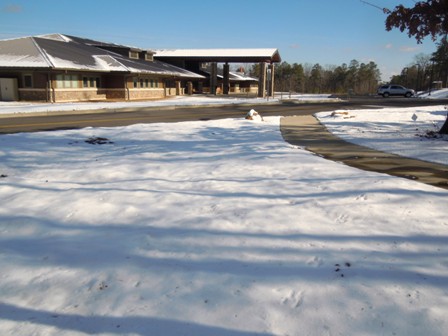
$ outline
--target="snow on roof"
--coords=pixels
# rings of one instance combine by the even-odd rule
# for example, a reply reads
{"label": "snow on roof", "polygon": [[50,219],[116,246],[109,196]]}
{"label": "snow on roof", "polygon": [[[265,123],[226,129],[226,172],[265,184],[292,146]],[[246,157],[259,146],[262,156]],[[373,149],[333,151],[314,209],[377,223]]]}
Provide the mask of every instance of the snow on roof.
{"label": "snow on roof", "polygon": [[92,56],[96,59],[98,65],[104,69],[108,69],[111,71],[129,71],[129,69],[112,56],[108,55],[96,55]]}
{"label": "snow on roof", "polygon": [[274,48],[254,48],[250,49],[176,49],[170,50],[168,49],[156,50],[156,56],[163,57],[271,57],[279,51]]}
{"label": "snow on roof", "polygon": [[259,79],[248,76],[247,77],[244,73],[236,72],[229,72],[229,75],[232,77],[229,79],[233,80],[231,79],[238,81],[259,81],[257,80]]}
{"label": "snow on roof", "polygon": [[174,59],[178,58],[206,62],[244,62],[248,63],[265,62],[280,62],[281,58],[277,49],[273,48],[252,48],[250,49],[196,49],[156,50],[155,58],[163,59]]}
{"label": "snow on roof", "polygon": [[[138,59],[132,59],[115,52],[110,49],[102,49],[101,47],[111,47],[112,44],[106,43],[102,44],[101,42],[59,34],[50,34],[46,35],[14,39],[0,41],[0,68],[49,68],[63,70],[98,71],[101,72],[119,72],[153,74],[189,78],[205,78],[200,75],[172,65],[169,65],[157,60],[149,61]],[[113,45],[116,48],[134,49],[129,47]]]}
{"label": "snow on roof", "polygon": [[22,67],[27,68],[31,67],[36,68],[48,68],[51,66],[31,37],[25,37],[27,38],[11,39],[0,41],[0,67],[5,67],[9,68],[16,67]]}
{"label": "snow on roof", "polygon": [[128,49],[134,51],[143,51],[145,50],[134,46],[116,44],[116,43],[100,41],[95,40],[86,38],[79,37],[68,35],[63,35],[75,42],[86,45],[102,48],[115,48]]}
{"label": "snow on roof", "polygon": [[40,35],[36,37],[43,38],[44,38],[57,41],[66,42],[70,42],[72,41],[68,36],[60,34],[56,33],[58,34],[52,34]]}

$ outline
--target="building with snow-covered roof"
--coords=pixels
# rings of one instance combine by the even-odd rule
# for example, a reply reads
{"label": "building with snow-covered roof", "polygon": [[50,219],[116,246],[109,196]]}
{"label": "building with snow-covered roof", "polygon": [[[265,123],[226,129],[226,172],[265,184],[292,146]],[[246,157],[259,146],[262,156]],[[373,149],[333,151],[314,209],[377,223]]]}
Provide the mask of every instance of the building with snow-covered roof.
{"label": "building with snow-covered roof", "polygon": [[[59,102],[67,101],[123,100],[158,99],[174,95],[190,94],[194,92],[216,94],[219,89],[223,94],[245,92],[257,93],[263,97],[267,91],[273,92],[274,72],[273,63],[281,61],[278,49],[198,49],[176,50],[150,50],[61,34],[44,35],[4,40],[0,40],[0,100],[21,100]],[[250,78],[241,74],[231,74],[228,65],[232,63],[261,63],[259,79]],[[218,73],[217,63],[224,63],[222,75]],[[270,64],[270,80],[267,86],[267,64]],[[209,73],[204,72],[204,63],[211,65]]]}
{"label": "building with snow-covered roof", "polygon": [[53,102],[114,99],[123,100],[150,99],[182,94],[182,84],[188,81],[203,79],[203,76],[173,65],[154,59],[152,51],[101,42],[60,34],[50,34],[41,36],[27,37],[0,41],[0,100],[16,100],[49,101]]}
{"label": "building with snow-covered roof", "polygon": [[[200,72],[204,65],[210,66],[209,77],[209,83],[210,93],[215,94],[217,89],[222,89],[223,93],[226,94],[232,91],[229,63],[260,63],[260,68],[257,89],[259,97],[264,97],[266,93],[272,96],[274,91],[274,64],[282,61],[278,50],[274,48],[252,48],[250,49],[187,49],[165,50],[156,50],[154,56],[157,59],[183,68],[193,72]],[[220,85],[217,64],[224,62],[222,83]],[[269,72],[267,66],[267,65],[269,65]]]}

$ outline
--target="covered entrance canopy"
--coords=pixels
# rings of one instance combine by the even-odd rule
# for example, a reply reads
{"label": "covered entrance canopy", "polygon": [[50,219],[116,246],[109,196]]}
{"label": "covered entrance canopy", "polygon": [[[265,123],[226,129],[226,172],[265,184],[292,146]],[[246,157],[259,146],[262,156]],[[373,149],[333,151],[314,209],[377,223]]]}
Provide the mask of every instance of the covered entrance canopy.
{"label": "covered entrance canopy", "polygon": [[[217,63],[224,63],[223,84],[223,94],[229,94],[229,63],[260,63],[260,69],[258,87],[258,97],[265,97],[266,93],[272,97],[274,90],[274,63],[281,62],[281,58],[277,49],[271,48],[261,49],[255,48],[253,49],[187,49],[165,50],[156,50],[154,57],[160,60],[183,68],[190,71],[195,72],[200,71],[202,65],[208,63],[211,65],[210,81],[210,93],[216,94],[217,76]],[[270,71],[270,76],[268,76],[268,64]]]}

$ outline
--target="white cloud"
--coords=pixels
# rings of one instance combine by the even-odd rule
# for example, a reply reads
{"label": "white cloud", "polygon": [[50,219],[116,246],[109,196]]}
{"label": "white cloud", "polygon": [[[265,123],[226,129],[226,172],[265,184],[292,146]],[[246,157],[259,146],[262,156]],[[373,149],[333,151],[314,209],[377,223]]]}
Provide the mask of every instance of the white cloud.
{"label": "white cloud", "polygon": [[403,46],[398,49],[402,52],[410,53],[411,52],[416,52],[421,49],[419,48],[421,47],[416,46],[412,47],[408,46]]}

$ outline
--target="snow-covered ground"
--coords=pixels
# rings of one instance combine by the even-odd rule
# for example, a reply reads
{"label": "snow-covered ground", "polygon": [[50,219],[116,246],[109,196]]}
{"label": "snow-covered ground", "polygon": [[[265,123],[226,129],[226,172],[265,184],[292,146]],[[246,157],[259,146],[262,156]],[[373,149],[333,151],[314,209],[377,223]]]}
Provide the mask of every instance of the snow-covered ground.
{"label": "snow-covered ground", "polygon": [[227,105],[236,104],[248,104],[252,105],[265,104],[268,102],[278,102],[281,98],[285,99],[304,100],[308,101],[313,100],[327,100],[331,98],[329,94],[312,95],[308,94],[294,94],[290,95],[277,93],[274,98],[253,98],[241,96],[242,97],[227,97],[187,96],[178,96],[163,100],[125,102],[85,102],[63,103],[46,103],[24,102],[10,102],[0,101],[0,114],[44,113],[51,112],[74,111],[97,110],[106,109],[110,110],[128,108],[157,107],[188,106],[205,105],[218,105],[223,104]]}
{"label": "snow-covered ground", "polygon": [[177,96],[164,100],[141,101],[127,102],[84,102],[62,103],[9,102],[0,102],[0,114],[23,113],[51,112],[68,111],[100,110],[103,109],[116,109],[131,108],[152,107],[179,106],[211,105],[224,104],[228,105],[233,104],[241,104],[250,102],[250,104],[265,104],[268,99],[246,98],[232,98],[197,96]]}
{"label": "snow-covered ground", "polygon": [[448,88],[444,88],[446,89],[433,90],[430,92],[425,92],[418,95],[418,97],[428,99],[443,99],[448,98]]}
{"label": "snow-covered ground", "polygon": [[372,109],[368,110],[341,110],[330,112],[322,112],[317,114],[318,119],[334,134],[347,141],[379,150],[417,159],[448,165],[448,136],[441,137],[435,133],[441,128],[446,119],[448,112],[448,105],[425,107]]}
{"label": "snow-covered ground", "polygon": [[[448,330],[448,221],[446,210],[448,191],[409,180],[359,170],[327,160],[284,142],[279,131],[279,117],[269,117],[263,122],[245,120],[239,119],[130,126],[5,135],[0,136],[0,335],[205,335],[447,335]],[[372,111],[349,111],[354,118],[320,116],[335,131],[359,128],[363,143],[368,145],[368,133],[374,143],[379,135],[385,137],[387,146],[414,139],[414,135],[390,138],[378,131],[378,119],[388,117],[387,133],[399,132],[408,127],[410,111]],[[433,110],[420,108],[415,112],[419,129],[433,129],[432,121],[441,119],[442,106]],[[410,141],[422,150],[433,140]],[[443,154],[448,152],[448,141],[436,140]]]}

